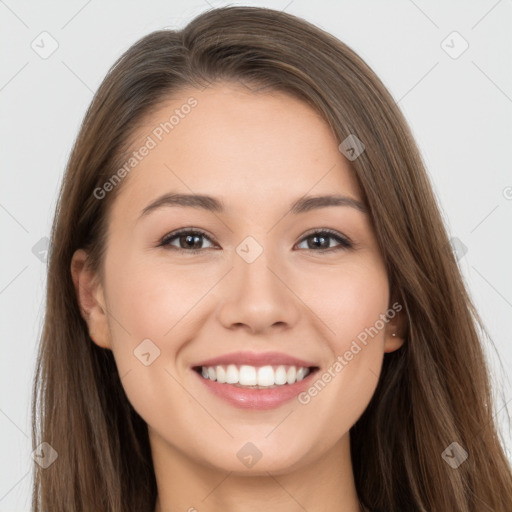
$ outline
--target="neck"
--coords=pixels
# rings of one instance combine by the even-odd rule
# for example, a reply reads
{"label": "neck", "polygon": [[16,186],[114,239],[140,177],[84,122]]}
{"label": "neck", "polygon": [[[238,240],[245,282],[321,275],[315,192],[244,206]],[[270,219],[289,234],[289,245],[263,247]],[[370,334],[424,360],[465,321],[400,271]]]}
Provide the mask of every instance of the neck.
{"label": "neck", "polygon": [[230,471],[223,471],[192,460],[149,429],[158,493],[155,512],[185,511],[190,512],[235,512],[241,510],[245,512],[260,512],[263,507],[274,512],[295,512],[301,509],[310,512],[361,512],[362,509],[356,492],[350,455],[350,446],[348,433],[328,452],[322,455],[313,462],[288,472],[280,471],[262,471],[258,474],[249,475]]}

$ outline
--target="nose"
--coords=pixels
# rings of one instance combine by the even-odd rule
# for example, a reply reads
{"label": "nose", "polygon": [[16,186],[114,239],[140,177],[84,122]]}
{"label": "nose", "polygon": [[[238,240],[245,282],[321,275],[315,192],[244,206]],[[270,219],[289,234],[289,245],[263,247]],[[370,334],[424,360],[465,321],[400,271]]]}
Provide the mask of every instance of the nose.
{"label": "nose", "polygon": [[238,257],[235,258],[234,267],[225,281],[222,295],[225,299],[218,310],[218,319],[223,326],[228,329],[244,329],[253,334],[264,334],[276,329],[285,330],[294,326],[300,318],[300,299],[293,293],[293,283],[287,283],[287,273],[279,270],[279,266],[271,263],[264,252],[253,262],[249,263]]}

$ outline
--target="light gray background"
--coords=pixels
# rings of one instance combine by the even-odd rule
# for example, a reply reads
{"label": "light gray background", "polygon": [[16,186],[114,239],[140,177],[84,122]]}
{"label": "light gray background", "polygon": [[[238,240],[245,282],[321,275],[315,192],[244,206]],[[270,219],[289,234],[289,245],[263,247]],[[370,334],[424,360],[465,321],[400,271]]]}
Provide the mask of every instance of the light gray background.
{"label": "light gray background", "polygon": [[[459,262],[472,297],[495,343],[496,351],[490,345],[486,348],[493,365],[496,394],[496,411],[509,458],[512,446],[507,403],[512,400],[510,380],[512,293],[511,261],[512,179],[510,152],[512,129],[512,0],[429,2],[417,0],[372,1],[282,0],[239,4],[265,6],[298,15],[330,32],[352,47],[378,74],[398,102],[410,124],[428,169],[450,233],[468,249]],[[2,247],[0,265],[1,348],[0,353],[0,512],[30,510],[31,473],[30,398],[36,348],[44,311],[45,265],[31,249],[49,234],[57,193],[69,153],[86,109],[97,87],[116,58],[140,37],[159,28],[179,28],[204,9],[226,3],[197,1],[113,1],[85,0],[38,2],[0,0],[0,122],[1,158],[0,218]],[[56,51],[44,60],[30,46],[45,30],[59,43]],[[444,49],[450,45],[452,54],[462,48],[461,41],[449,35],[456,30],[470,45],[458,58],[452,58]],[[505,371],[496,364],[500,355]]]}

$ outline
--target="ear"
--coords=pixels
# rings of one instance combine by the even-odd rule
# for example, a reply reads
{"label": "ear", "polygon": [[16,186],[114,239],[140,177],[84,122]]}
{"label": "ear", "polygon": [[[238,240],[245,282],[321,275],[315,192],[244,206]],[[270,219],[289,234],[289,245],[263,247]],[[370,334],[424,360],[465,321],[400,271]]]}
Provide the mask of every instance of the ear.
{"label": "ear", "polygon": [[385,327],[385,331],[384,352],[392,352],[399,349],[404,343],[405,339],[406,327],[407,325],[405,312],[402,305],[398,302],[395,301],[388,309],[388,321]]}
{"label": "ear", "polygon": [[90,338],[100,347],[111,349],[111,339],[107,316],[107,311],[103,289],[96,274],[91,271],[87,264],[87,253],[82,249],[78,249],[73,255],[71,263],[71,272],[74,285],[81,314],[88,325]]}

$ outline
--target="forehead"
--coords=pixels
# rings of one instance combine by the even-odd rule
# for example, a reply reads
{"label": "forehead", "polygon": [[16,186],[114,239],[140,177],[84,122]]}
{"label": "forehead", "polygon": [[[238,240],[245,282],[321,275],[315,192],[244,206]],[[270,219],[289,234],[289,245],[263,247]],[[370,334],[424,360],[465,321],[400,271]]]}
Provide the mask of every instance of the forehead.
{"label": "forehead", "polygon": [[184,89],[164,102],[147,117],[138,129],[129,155],[145,146],[144,156],[139,155],[136,163],[124,179],[123,187],[114,207],[128,216],[137,215],[149,201],[167,192],[207,194],[221,198],[229,210],[240,213],[244,208],[266,208],[287,204],[306,194],[314,195],[339,192],[360,199],[360,191],[349,163],[338,149],[338,143],[328,124],[306,103],[290,95],[275,91],[253,92],[238,84],[222,83],[201,90],[194,88]]}

